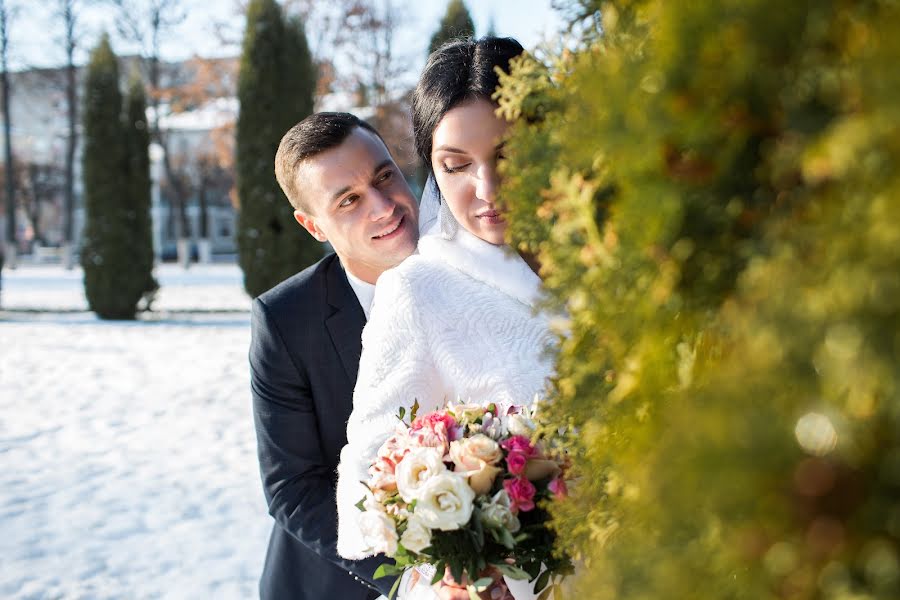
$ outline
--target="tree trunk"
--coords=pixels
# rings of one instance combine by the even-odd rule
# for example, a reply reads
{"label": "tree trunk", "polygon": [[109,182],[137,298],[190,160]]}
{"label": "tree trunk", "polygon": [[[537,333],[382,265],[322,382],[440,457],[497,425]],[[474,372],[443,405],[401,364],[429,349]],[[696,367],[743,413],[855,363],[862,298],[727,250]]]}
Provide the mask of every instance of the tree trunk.
{"label": "tree trunk", "polygon": [[74,170],[77,141],[77,103],[76,72],[74,61],[75,40],[74,35],[74,15],[72,3],[67,1],[65,10],[67,65],[66,70],[66,82],[67,114],[69,129],[66,152],[64,202],[63,227],[63,247],[62,251],[64,266],[68,271],[74,267]]}
{"label": "tree trunk", "polygon": [[211,244],[209,232],[209,207],[207,191],[209,186],[209,179],[204,172],[200,178],[200,183],[198,191],[199,215],[199,226],[198,259],[200,263],[207,264],[211,262]]}
{"label": "tree trunk", "polygon": [[5,172],[6,237],[7,247],[6,266],[12,269],[16,268],[16,227],[14,171],[11,138],[11,125],[9,99],[10,99],[8,73],[8,17],[6,4],[4,0],[0,0],[0,64],[0,86],[2,86],[2,97],[4,128]]}
{"label": "tree trunk", "polygon": [[40,178],[39,167],[34,164],[27,165],[28,180],[28,184],[30,195],[30,202],[26,203],[27,209],[27,216],[31,223],[32,233],[32,242],[31,253],[35,246],[44,246],[45,242],[40,221],[41,217],[41,212],[40,207],[41,201]]}

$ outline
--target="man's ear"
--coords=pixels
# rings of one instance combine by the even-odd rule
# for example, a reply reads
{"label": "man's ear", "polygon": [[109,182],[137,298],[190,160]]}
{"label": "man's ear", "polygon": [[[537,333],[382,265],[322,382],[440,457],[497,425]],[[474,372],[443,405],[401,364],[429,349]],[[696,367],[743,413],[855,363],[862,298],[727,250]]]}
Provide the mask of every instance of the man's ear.
{"label": "man's ear", "polygon": [[326,242],[327,238],[325,235],[317,225],[314,218],[300,210],[295,210],[293,214],[295,219],[302,227],[308,231],[310,235],[320,242]]}

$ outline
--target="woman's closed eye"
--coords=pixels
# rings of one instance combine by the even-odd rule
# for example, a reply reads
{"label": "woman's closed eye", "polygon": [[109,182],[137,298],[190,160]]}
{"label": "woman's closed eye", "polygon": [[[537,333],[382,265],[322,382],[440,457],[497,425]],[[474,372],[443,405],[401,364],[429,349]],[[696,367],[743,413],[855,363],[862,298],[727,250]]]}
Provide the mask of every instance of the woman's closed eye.
{"label": "woman's closed eye", "polygon": [[457,165],[449,165],[446,163],[442,163],[442,168],[444,172],[450,174],[458,172],[468,167],[472,163],[465,163]]}

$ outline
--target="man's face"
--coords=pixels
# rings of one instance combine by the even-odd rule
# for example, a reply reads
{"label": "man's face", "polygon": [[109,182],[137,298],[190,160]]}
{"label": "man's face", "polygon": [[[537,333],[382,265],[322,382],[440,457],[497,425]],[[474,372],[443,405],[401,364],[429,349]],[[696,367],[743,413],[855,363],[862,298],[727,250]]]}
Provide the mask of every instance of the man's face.
{"label": "man's face", "polygon": [[297,210],[294,214],[297,221],[318,240],[330,242],[346,268],[357,277],[373,284],[382,272],[400,263],[414,251],[418,240],[418,206],[404,178],[382,141],[370,131],[357,127],[341,145],[321,153],[302,163],[295,175],[308,211]]}

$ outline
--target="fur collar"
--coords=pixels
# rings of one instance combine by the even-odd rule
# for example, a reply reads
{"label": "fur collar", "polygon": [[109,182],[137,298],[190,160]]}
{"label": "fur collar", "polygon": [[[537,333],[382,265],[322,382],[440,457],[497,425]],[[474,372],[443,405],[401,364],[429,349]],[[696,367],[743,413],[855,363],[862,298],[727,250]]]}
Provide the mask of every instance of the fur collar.
{"label": "fur collar", "polygon": [[460,226],[452,239],[446,240],[435,227],[419,239],[418,252],[424,257],[439,260],[446,263],[465,274],[494,288],[531,307],[535,306],[541,295],[541,280],[531,269],[520,256],[507,245],[497,246],[480,239]]}

